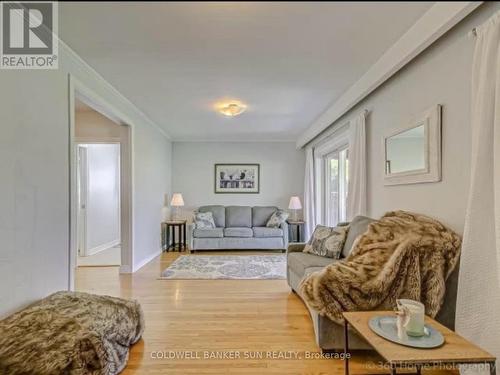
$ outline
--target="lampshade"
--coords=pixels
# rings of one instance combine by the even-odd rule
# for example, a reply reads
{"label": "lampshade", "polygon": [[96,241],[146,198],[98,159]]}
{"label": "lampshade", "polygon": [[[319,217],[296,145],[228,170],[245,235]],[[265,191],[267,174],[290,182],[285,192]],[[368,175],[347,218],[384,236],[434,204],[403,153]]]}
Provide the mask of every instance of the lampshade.
{"label": "lampshade", "polygon": [[302,209],[301,201],[300,200],[298,196],[292,196],[290,199],[289,205],[289,209],[293,209],[297,210],[298,209]]}
{"label": "lampshade", "polygon": [[174,193],[172,197],[171,203],[170,201],[171,206],[184,206],[184,201],[181,193]]}

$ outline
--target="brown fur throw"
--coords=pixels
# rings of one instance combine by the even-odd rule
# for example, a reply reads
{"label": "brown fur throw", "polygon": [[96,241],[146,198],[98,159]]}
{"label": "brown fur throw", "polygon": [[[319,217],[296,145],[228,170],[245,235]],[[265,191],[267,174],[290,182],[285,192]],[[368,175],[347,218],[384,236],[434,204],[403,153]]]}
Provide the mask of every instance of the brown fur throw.
{"label": "brown fur throw", "polygon": [[74,292],[58,292],[0,321],[0,374],[19,375],[57,375],[61,374],[72,375],[112,375],[120,373],[127,363],[129,347],[140,339],[144,329],[143,313],[138,302],[111,297]]}
{"label": "brown fur throw", "polygon": [[459,257],[461,242],[461,237],[434,219],[425,216],[402,211],[386,213],[380,220],[370,224],[367,231],[356,239],[351,252],[346,259],[336,262],[306,277],[300,285],[300,293],[308,305],[339,324],[343,322],[342,311],[393,310],[396,305],[396,299],[407,298],[421,301],[425,306],[427,315],[434,317],[439,311],[443,301],[445,292],[445,281],[454,269]]}

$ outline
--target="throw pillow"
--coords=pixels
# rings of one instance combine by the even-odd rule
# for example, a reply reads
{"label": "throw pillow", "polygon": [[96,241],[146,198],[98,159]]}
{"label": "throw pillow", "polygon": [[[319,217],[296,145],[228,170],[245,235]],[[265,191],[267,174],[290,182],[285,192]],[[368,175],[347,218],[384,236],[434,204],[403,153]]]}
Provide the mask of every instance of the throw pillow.
{"label": "throw pillow", "polygon": [[266,227],[277,228],[279,227],[288,219],[289,213],[283,210],[279,209],[278,210],[274,212],[268,221],[266,225]]}
{"label": "throw pillow", "polygon": [[197,229],[211,229],[216,228],[212,212],[196,212],[194,215],[194,219],[195,225]]}
{"label": "throw pillow", "polygon": [[317,225],[309,242],[304,248],[303,252],[314,254],[320,256],[339,259],[346,239],[349,228],[349,226],[333,227],[329,227]]}

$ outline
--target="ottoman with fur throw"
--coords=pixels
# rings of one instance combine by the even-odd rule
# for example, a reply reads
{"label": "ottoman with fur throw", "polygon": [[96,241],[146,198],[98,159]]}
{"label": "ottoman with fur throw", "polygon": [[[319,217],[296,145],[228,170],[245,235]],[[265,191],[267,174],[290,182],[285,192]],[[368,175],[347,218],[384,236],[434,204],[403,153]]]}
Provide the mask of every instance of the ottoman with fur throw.
{"label": "ottoman with fur throw", "polygon": [[58,374],[77,375],[112,375],[120,373],[126,365],[130,346],[139,340],[144,330],[144,319],[142,310],[138,302],[114,297],[75,292],[57,292],[1,321],[0,322],[0,373],[12,375],[28,374],[35,375],[54,375]]}

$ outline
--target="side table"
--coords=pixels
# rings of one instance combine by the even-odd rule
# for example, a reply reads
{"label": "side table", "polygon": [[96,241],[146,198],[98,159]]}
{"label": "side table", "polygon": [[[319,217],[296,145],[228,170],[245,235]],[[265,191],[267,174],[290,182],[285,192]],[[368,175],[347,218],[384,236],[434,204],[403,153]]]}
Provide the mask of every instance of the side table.
{"label": "side table", "polygon": [[369,322],[372,317],[394,315],[396,313],[389,311],[366,311],[362,312],[344,312],[345,368],[345,375],[349,374],[349,359],[348,335],[350,327],[362,338],[370,344],[384,360],[391,370],[391,374],[395,375],[398,368],[416,367],[417,374],[421,374],[421,369],[430,366],[444,367],[465,364],[483,364],[488,366],[491,375],[495,375],[496,358],[431,318],[426,316],[424,322],[439,331],[444,337],[445,341],[442,346],[432,349],[421,349],[404,346],[387,340],[377,335],[369,326]]}
{"label": "side table", "polygon": [[[296,221],[288,220],[287,222],[289,226],[289,242],[303,242],[303,237],[305,221]],[[295,227],[295,232],[294,230]]]}
{"label": "side table", "polygon": [[176,250],[181,251],[187,248],[186,235],[186,220],[173,220],[169,221],[161,222],[162,246],[162,251]]}

